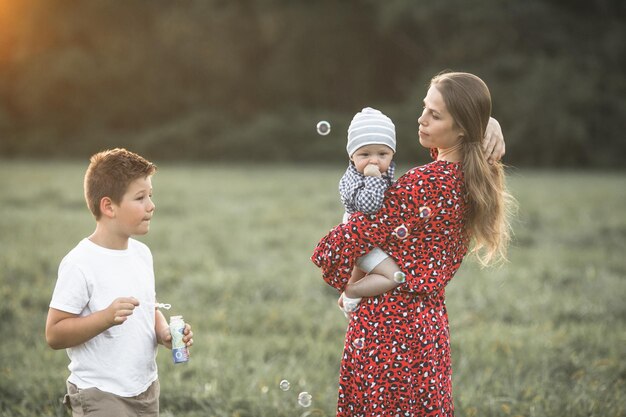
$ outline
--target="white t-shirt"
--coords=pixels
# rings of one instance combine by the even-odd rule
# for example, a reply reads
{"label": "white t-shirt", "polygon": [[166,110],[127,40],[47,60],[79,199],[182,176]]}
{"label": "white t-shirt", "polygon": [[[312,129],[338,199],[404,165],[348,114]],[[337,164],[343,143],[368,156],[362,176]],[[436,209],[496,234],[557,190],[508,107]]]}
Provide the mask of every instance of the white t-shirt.
{"label": "white t-shirt", "polygon": [[126,397],[135,396],[143,392],[157,379],[155,319],[155,289],[152,254],[146,245],[130,238],[127,250],[113,250],[101,247],[87,239],[83,240],[66,255],[59,267],[58,278],[49,307],[66,312],[86,316],[106,308],[118,297],[136,297],[141,303],[123,324],[112,327],[84,343],[66,350],[70,360],[68,368],[71,373],[68,380],[81,389],[95,387],[103,391]]}

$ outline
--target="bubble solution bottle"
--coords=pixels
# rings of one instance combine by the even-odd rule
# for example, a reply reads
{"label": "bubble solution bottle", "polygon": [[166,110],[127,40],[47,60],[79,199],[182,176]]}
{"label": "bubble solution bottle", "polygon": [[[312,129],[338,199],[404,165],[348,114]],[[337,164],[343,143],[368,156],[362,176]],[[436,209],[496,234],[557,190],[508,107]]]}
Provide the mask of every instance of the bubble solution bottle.
{"label": "bubble solution bottle", "polygon": [[172,350],[173,360],[175,364],[180,363],[186,363],[189,359],[189,355],[187,347],[183,341],[183,337],[185,325],[185,323],[182,316],[171,316],[169,325],[172,338]]}

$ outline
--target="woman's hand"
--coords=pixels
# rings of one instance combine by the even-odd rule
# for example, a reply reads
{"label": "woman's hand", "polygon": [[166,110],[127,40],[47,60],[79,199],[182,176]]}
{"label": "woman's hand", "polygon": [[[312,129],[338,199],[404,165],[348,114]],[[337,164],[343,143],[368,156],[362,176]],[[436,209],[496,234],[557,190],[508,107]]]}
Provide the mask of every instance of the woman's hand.
{"label": "woman's hand", "polygon": [[497,120],[491,117],[486,128],[485,137],[483,140],[483,149],[490,165],[499,160],[505,155],[505,143],[501,127]]}

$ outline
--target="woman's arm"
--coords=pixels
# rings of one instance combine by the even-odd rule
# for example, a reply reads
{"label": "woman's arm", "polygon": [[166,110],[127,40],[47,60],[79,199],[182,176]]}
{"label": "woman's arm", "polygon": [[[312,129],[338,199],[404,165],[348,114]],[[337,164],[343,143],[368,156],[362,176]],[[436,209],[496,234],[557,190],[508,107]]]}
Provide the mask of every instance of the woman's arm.
{"label": "woman's arm", "polygon": [[378,246],[389,254],[406,276],[406,282],[401,285],[404,289],[426,294],[439,291],[454,275],[466,250],[466,241],[459,210],[463,210],[462,196],[455,185],[458,180],[455,174],[438,165],[434,168],[426,166],[414,169],[401,178],[388,192],[383,209],[375,215],[354,214],[348,223],[335,227],[319,242],[312,257],[313,262],[322,269],[324,281],[340,291],[344,291],[356,258],[366,253],[374,246]]}
{"label": "woman's arm", "polygon": [[[413,201],[417,201],[418,196],[407,198],[414,189],[410,182],[405,185],[401,179],[387,191],[383,207],[377,213],[368,215],[361,213],[354,214],[347,223],[338,225],[322,238],[315,249],[311,259],[322,271],[324,280],[339,291],[343,291],[351,275],[355,260],[368,252],[375,246],[384,246],[387,239],[393,235],[394,231],[402,222],[400,212],[404,213],[405,217],[415,218],[413,206]],[[394,192],[398,189],[403,192]]]}

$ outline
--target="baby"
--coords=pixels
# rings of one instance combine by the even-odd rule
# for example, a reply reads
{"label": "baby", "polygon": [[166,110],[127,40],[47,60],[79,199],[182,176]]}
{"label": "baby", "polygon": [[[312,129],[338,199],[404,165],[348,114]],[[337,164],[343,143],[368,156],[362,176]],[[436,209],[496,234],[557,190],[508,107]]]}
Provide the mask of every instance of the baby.
{"label": "baby", "polygon": [[[383,206],[384,194],[393,181],[395,166],[393,159],[396,149],[395,127],[392,121],[380,111],[367,106],[353,117],[348,130],[347,150],[350,160],[349,165],[339,184],[339,191],[345,210],[343,222],[347,222],[353,213],[360,212],[367,214],[376,213]],[[346,314],[355,311],[362,297],[379,295],[392,289],[405,281],[405,275],[385,252],[376,247],[356,261],[356,265],[344,292],[339,299],[339,304]]]}

